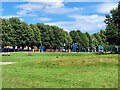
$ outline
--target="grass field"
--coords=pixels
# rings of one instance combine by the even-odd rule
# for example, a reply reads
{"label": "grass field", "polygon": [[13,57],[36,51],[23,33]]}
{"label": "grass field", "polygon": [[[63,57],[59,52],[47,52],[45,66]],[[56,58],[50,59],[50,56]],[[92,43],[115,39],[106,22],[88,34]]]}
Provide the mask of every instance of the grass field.
{"label": "grass field", "polygon": [[32,56],[28,56],[28,53],[26,52],[24,52],[19,53],[11,53],[11,56],[3,56],[2,59],[3,62],[17,62],[16,64],[6,65],[2,65],[2,82],[3,88],[117,88],[118,86],[118,54],[107,54],[101,55],[93,53],[46,53],[32,53]]}

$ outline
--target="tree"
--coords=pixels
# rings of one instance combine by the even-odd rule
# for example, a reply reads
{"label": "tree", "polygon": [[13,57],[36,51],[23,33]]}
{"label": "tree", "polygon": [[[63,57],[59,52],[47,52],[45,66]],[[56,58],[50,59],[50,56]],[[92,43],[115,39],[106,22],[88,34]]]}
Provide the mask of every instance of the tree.
{"label": "tree", "polygon": [[86,50],[89,46],[89,40],[86,34],[81,32],[80,30],[75,30],[77,31],[72,31],[71,30],[70,35],[72,39],[73,44],[74,43],[77,43],[78,50],[80,51],[80,47],[81,49],[86,48]]}
{"label": "tree", "polygon": [[12,34],[11,35],[12,39],[11,44],[13,47],[14,49],[16,45],[17,46],[18,46],[19,49],[21,41],[19,37],[20,37],[19,34],[20,36],[22,32],[21,31],[21,22],[18,18],[14,17],[12,18],[10,18],[9,21],[9,25],[11,26]]}
{"label": "tree", "polygon": [[106,40],[106,30],[102,30],[99,32],[99,36],[101,37],[103,43],[107,43]]}
{"label": "tree", "polygon": [[78,33],[79,40],[77,41],[79,41],[79,45],[85,48],[87,48],[89,45],[89,41],[86,35],[79,30],[75,31]]}
{"label": "tree", "polygon": [[30,24],[30,27],[33,31],[33,38],[32,45],[35,46],[39,47],[41,43],[41,34],[39,28],[36,26],[38,25]]}
{"label": "tree", "polygon": [[92,35],[92,47],[96,47],[99,43],[94,35]]}
{"label": "tree", "polygon": [[67,31],[65,31],[65,39],[66,49],[70,49],[71,48],[72,40],[72,39]]}
{"label": "tree", "polygon": [[88,48],[89,46],[89,40],[85,33],[83,33],[83,38],[82,36],[83,40],[83,43],[85,48]]}
{"label": "tree", "polygon": [[120,45],[120,36],[119,38],[120,32],[120,3],[119,1],[117,8],[115,9],[113,9],[110,11],[111,15],[107,14],[109,15],[106,15],[105,24],[106,22],[106,27],[107,33],[106,31],[107,41],[110,43],[108,44],[115,45]]}
{"label": "tree", "polygon": [[[4,19],[0,19],[2,20],[2,47],[6,46],[10,46],[12,43],[11,44],[12,35],[12,31],[11,26],[9,20]],[[14,39],[13,38],[13,40],[14,40]]]}
{"label": "tree", "polygon": [[41,35],[41,41],[42,41],[41,45],[47,48],[51,47],[50,46],[50,42],[49,44],[50,38],[49,36],[50,36],[49,32],[48,27],[45,27],[47,26],[41,23],[38,23],[37,26],[40,31]]}
{"label": "tree", "polygon": [[72,43],[79,43],[80,42],[79,38],[80,40],[78,33],[77,32],[73,30],[74,31],[72,31],[69,33],[72,39]]}
{"label": "tree", "polygon": [[46,25],[48,29],[49,35],[49,40],[50,38],[49,43],[49,47],[48,48],[52,49],[56,46],[54,46],[55,36],[54,35],[52,26]]}
{"label": "tree", "polygon": [[23,48],[26,46],[32,46],[33,38],[34,40],[33,35],[33,31],[30,27],[26,22],[21,22],[19,18],[14,17],[9,19],[10,24],[8,25],[11,25],[11,29],[12,31],[11,35],[12,39],[11,44],[13,47],[18,46],[19,49],[22,45],[22,49]]}
{"label": "tree", "polygon": [[89,47],[92,47],[92,39],[91,35],[87,32],[85,33],[89,41]]}
{"label": "tree", "polygon": [[21,45],[23,49],[25,46],[29,46],[29,47],[33,48],[34,44],[33,43],[35,38],[34,37],[34,32],[32,28],[25,22],[21,22],[21,33],[19,35],[19,39],[21,40],[20,43],[20,47]]}
{"label": "tree", "polygon": [[100,44],[101,45],[102,44],[102,40],[99,34],[100,33],[96,33],[92,35],[97,39],[99,45]]}
{"label": "tree", "polygon": [[59,48],[61,47],[59,46],[63,46],[65,42],[65,31],[63,29],[56,26],[51,26],[53,30],[54,38],[54,42],[53,40],[54,45],[54,49]]}

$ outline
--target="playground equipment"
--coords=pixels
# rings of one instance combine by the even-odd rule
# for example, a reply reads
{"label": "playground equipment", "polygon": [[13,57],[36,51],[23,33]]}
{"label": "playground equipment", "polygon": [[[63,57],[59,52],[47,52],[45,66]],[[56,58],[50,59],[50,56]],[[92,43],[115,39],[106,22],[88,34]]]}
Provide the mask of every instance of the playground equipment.
{"label": "playground equipment", "polygon": [[77,47],[77,43],[74,43],[73,46],[73,50],[71,51],[76,52]]}
{"label": "playground equipment", "polygon": [[103,46],[99,45],[98,48],[98,52],[99,52],[103,53],[104,51],[104,50]]}

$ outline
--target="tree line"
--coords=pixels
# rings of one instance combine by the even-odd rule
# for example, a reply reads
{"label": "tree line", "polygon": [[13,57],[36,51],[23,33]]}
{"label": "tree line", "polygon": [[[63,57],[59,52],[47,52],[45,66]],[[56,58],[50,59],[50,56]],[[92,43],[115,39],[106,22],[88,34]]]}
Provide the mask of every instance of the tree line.
{"label": "tree line", "polygon": [[20,47],[24,48],[26,46],[33,48],[33,46],[35,46],[39,48],[40,46],[44,46],[46,48],[53,49],[57,49],[64,45],[65,45],[65,48],[68,49],[72,48],[73,44],[73,43],[77,43],[78,47],[85,48],[90,48],[98,46],[96,45],[101,45],[105,47],[106,49],[110,47],[110,45],[119,45],[120,41],[120,37],[118,37],[120,34],[120,1],[117,8],[110,11],[111,14],[106,15],[105,24],[106,22],[106,30],[101,30],[100,32],[90,35],[88,32],[84,33],[83,33],[79,30],[74,30],[69,32],[69,33],[63,29],[58,27],[59,26],[51,26],[43,24],[44,23],[30,24],[30,25],[23,21],[20,21],[20,19],[15,17],[8,19],[4,19],[0,18],[2,29],[1,27],[2,35],[2,40],[1,38],[2,44],[2,48],[5,46],[12,46],[14,49],[16,45],[19,49]]}
{"label": "tree line", "polygon": [[36,47],[43,46],[46,48],[52,49],[56,49],[60,48],[60,47],[65,45],[67,49],[72,47],[74,42],[78,44],[78,46],[85,48],[91,47],[93,46],[91,45],[96,46],[99,44],[105,43],[105,30],[101,30],[101,32],[90,35],[88,32],[84,33],[83,33],[79,30],[74,30],[69,32],[69,33],[61,28],[60,28],[57,26],[52,26],[46,25],[42,23],[32,24],[29,25],[25,22],[19,20],[21,19],[15,17],[8,19],[1,19],[2,21],[2,47],[7,46],[11,46],[16,47],[14,46],[25,48],[23,47],[28,46],[32,48],[34,47],[32,46],[38,46]]}
{"label": "tree line", "polygon": [[16,45],[19,49],[20,47],[24,48],[26,46],[33,48],[33,46],[38,46],[36,47],[43,46],[47,48],[54,48],[52,49],[58,48],[64,44],[65,43],[67,47],[69,41],[70,44],[72,41],[71,37],[70,36],[67,31],[64,31],[63,29],[56,26],[52,26],[41,24],[43,23],[31,24],[29,25],[25,22],[20,21],[20,19],[15,17],[8,19],[1,19],[2,21],[2,47],[7,46],[13,46],[15,48]]}

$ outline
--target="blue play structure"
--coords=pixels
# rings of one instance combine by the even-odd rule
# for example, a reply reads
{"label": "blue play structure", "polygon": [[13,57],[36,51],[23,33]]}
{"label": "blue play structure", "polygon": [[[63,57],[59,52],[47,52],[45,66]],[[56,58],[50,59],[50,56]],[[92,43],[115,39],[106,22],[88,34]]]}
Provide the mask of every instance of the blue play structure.
{"label": "blue play structure", "polygon": [[104,47],[100,45],[98,47],[98,52],[104,52]]}
{"label": "blue play structure", "polygon": [[104,50],[103,46],[99,45],[98,48],[100,50]]}
{"label": "blue play structure", "polygon": [[42,46],[40,51],[43,52],[45,52],[45,47]]}
{"label": "blue play structure", "polygon": [[77,47],[77,43],[74,43],[73,46],[73,50],[71,51],[76,52]]}

